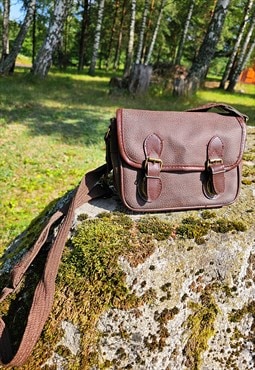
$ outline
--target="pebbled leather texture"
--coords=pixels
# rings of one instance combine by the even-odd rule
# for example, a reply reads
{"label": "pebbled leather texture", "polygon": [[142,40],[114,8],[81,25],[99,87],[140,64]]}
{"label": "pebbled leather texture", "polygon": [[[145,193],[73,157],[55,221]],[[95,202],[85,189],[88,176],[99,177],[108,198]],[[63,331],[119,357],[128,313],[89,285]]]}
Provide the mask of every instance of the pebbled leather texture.
{"label": "pebbled leather texture", "polygon": [[[116,140],[115,151],[112,155],[115,164],[114,169],[115,181],[118,185],[118,192],[125,205],[133,211],[144,212],[218,207],[230,204],[236,200],[240,188],[241,164],[245,144],[246,126],[246,116],[240,113],[234,108],[220,104],[223,113],[206,111],[209,109],[217,107],[216,103],[197,108],[190,112],[158,111],[151,111],[131,109],[121,109],[117,110],[115,132]],[[161,161],[146,161],[147,156]],[[213,162],[208,166],[209,159]],[[146,175],[152,176],[146,179]],[[141,192],[141,184],[144,185]]]}

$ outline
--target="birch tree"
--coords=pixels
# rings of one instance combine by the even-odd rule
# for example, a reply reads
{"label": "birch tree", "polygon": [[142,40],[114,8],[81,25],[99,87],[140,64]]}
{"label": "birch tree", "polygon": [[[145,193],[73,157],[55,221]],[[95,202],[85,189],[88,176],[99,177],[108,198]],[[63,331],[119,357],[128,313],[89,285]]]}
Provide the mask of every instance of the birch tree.
{"label": "birch tree", "polygon": [[141,27],[139,35],[138,45],[136,59],[135,63],[138,64],[142,63],[141,62],[142,52],[143,48],[144,40],[146,25],[147,18],[149,9],[149,0],[145,0],[144,8],[143,13]]}
{"label": "birch tree", "polygon": [[142,61],[142,54],[144,43],[145,32],[147,19],[149,8],[150,0],[145,0],[143,11],[142,21],[139,36],[137,52],[135,61],[130,72],[128,84],[128,89],[130,93],[135,94],[142,94],[146,92],[149,86],[150,81],[152,72],[152,67],[141,63]]}
{"label": "birch tree", "polygon": [[82,15],[81,28],[81,32],[79,42],[79,56],[78,67],[78,71],[82,71],[82,70],[84,66],[85,46],[86,42],[87,31],[89,20],[89,1],[87,0],[83,0],[82,4],[83,8]]}
{"label": "birch tree", "polygon": [[9,28],[10,8],[10,0],[3,0],[3,13],[2,32],[2,50],[1,61],[5,59],[9,53]]}
{"label": "birch tree", "polygon": [[118,13],[120,4],[118,0],[115,4],[115,9],[112,23],[111,28],[110,37],[108,45],[107,53],[106,54],[105,65],[107,70],[109,69],[110,59],[112,48],[113,43],[114,39],[114,36],[116,32],[116,28],[118,17]]}
{"label": "birch tree", "polygon": [[167,0],[161,0],[160,9],[159,8],[159,13],[154,31],[152,37],[152,38],[149,49],[147,54],[146,59],[144,64],[147,65],[149,64],[152,54],[156,40],[160,26],[161,21],[163,14],[164,8],[166,4]]}
{"label": "birch tree", "polygon": [[69,8],[71,4],[72,0],[57,0],[55,4],[53,13],[51,18],[48,32],[44,42],[37,55],[31,71],[33,74],[42,78],[46,77],[51,66],[52,62],[53,54],[59,44],[61,40],[63,28],[64,28],[64,24]]}
{"label": "birch tree", "polygon": [[131,15],[129,32],[128,47],[127,51],[127,55],[125,64],[124,77],[128,76],[130,72],[130,69],[132,64],[134,49],[135,28],[136,14],[136,0],[132,0],[131,3]]}
{"label": "birch tree", "polygon": [[185,43],[187,38],[190,25],[193,12],[195,3],[195,0],[191,0],[189,6],[189,8],[183,31],[181,37],[180,42],[178,48],[177,54],[175,60],[175,64],[179,65],[180,63],[181,65],[181,60]]}
{"label": "birch tree", "polygon": [[[247,61],[250,54],[251,54],[252,50],[254,47],[254,45],[252,49],[252,43],[253,45],[255,35],[253,35],[253,34],[255,27],[255,9],[253,9],[253,13],[251,17],[250,25],[246,36],[240,51],[236,59],[236,64],[233,72],[231,75],[227,89],[227,91],[232,92],[233,92],[236,84],[238,82],[239,76]],[[251,47],[249,51],[249,46],[251,42]]]}
{"label": "birch tree", "polygon": [[197,55],[191,67],[188,75],[186,81],[186,89],[188,93],[192,92],[196,92],[199,87],[204,80],[208,71],[210,63],[214,55],[222,30],[227,12],[231,0],[217,0],[214,12],[212,16],[211,20],[204,38]]}
{"label": "birch tree", "polygon": [[230,57],[228,61],[219,87],[223,89],[225,88],[225,85],[230,75],[230,72],[233,67],[234,62],[236,58],[239,48],[244,37],[245,30],[248,22],[249,22],[250,14],[251,9],[254,3],[254,0],[249,0],[246,7],[243,21],[240,26],[237,39]]}
{"label": "birch tree", "polygon": [[254,51],[255,47],[255,35],[254,33],[254,37],[253,37],[247,52],[243,62],[243,69],[249,61]]}
{"label": "birch tree", "polygon": [[123,35],[124,19],[126,14],[127,8],[126,10],[127,0],[123,0],[123,4],[122,9],[120,22],[118,38],[115,54],[114,63],[114,68],[115,70],[118,68],[120,55]]}
{"label": "birch tree", "polygon": [[89,72],[90,75],[94,75],[95,73],[96,64],[98,56],[99,49],[101,36],[101,32],[103,17],[104,10],[105,0],[99,0],[98,14],[97,21],[97,25],[96,25],[94,41],[93,48],[92,57],[90,65]]}
{"label": "birch tree", "polygon": [[16,59],[21,48],[28,31],[29,28],[33,20],[34,12],[35,10],[36,0],[30,0],[27,6],[26,14],[18,34],[9,53],[6,57],[1,60],[0,67],[0,73],[3,74],[8,74],[12,69],[15,64]]}

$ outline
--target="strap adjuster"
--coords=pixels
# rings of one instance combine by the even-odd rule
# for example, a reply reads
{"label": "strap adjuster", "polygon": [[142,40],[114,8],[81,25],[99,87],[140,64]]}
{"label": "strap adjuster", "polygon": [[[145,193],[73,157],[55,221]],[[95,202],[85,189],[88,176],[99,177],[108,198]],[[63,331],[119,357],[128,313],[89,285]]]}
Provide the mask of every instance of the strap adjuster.
{"label": "strap adjuster", "polygon": [[155,164],[155,163],[159,163],[160,165],[160,170],[161,170],[163,166],[163,162],[160,158],[146,157],[145,163],[144,165],[146,169],[148,166],[148,164],[149,162]]}
{"label": "strap adjuster", "polygon": [[207,164],[207,168],[212,166],[216,164],[223,164],[223,159],[221,158],[211,158],[213,159],[208,159]]}

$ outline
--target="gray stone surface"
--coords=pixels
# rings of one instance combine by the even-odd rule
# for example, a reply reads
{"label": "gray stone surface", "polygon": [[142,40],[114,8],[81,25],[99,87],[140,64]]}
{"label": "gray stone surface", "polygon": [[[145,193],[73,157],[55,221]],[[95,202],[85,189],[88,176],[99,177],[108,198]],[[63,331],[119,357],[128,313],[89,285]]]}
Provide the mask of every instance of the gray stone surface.
{"label": "gray stone surface", "polygon": [[[121,310],[110,310],[101,317],[98,324],[98,328],[103,335],[99,343],[99,348],[102,360],[117,361],[115,368],[123,369],[128,365],[133,369],[178,369],[195,368],[194,365],[187,366],[187,356],[183,351],[193,332],[186,325],[188,318],[196,313],[191,303],[201,304],[201,296],[209,286],[218,285],[211,290],[219,311],[214,322],[215,332],[208,344],[208,348],[202,355],[201,369],[254,369],[254,320],[253,313],[248,313],[238,322],[231,322],[230,316],[234,310],[240,310],[254,300],[255,296],[254,273],[251,263],[255,252],[254,235],[250,234],[245,235],[235,235],[230,238],[224,238],[211,234],[208,242],[204,245],[198,246],[192,241],[187,242],[193,249],[189,251],[178,243],[170,241],[165,245],[157,248],[154,254],[149,257],[143,264],[133,269],[125,260],[119,261],[127,275],[127,283],[137,295],[141,295],[150,287],[156,290],[156,298],[153,304],[146,304],[138,309],[125,311]],[[178,307],[178,313],[164,322],[166,341],[161,346],[162,334],[161,324],[156,318],[166,310]],[[169,284],[168,295],[161,288]],[[232,289],[231,294],[225,287]],[[126,332],[123,337],[121,330]],[[151,270],[151,265],[156,268]]]}

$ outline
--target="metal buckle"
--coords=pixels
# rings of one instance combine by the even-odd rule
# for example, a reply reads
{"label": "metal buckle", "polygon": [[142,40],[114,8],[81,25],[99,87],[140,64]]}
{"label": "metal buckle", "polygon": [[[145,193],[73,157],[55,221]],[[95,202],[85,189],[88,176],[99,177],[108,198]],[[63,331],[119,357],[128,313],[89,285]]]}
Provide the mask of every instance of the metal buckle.
{"label": "metal buckle", "polygon": [[214,159],[209,159],[207,162],[207,167],[210,167],[215,164],[223,164],[223,159],[221,158],[212,158]]}
{"label": "metal buckle", "polygon": [[159,163],[160,165],[160,170],[162,169],[163,165],[163,163],[161,159],[160,158],[146,157],[145,164],[145,168],[147,168],[149,162],[154,163],[152,164]]}

